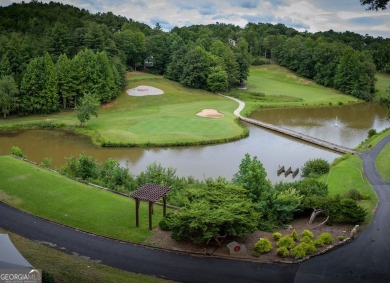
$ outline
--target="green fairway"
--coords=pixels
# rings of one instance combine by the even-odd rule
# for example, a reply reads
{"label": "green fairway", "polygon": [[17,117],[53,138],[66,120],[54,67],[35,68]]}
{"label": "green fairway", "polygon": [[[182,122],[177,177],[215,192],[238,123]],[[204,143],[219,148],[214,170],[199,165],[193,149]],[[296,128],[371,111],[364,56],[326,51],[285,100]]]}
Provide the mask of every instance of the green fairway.
{"label": "green fairway", "polygon": [[[135,227],[135,200],[106,191],[88,186],[69,179],[61,175],[8,156],[1,156],[0,161],[0,200],[13,206],[35,215],[39,216],[83,230],[136,243],[143,243],[151,234],[148,228],[148,204],[142,201],[140,209],[140,228]],[[162,218],[162,207],[155,205],[153,220],[154,228]]]}
{"label": "green fairway", "polygon": [[378,171],[381,176],[385,181],[390,182],[390,161],[389,163],[390,157],[390,144],[387,144],[383,150],[381,151],[376,160],[376,166]]}
{"label": "green fairway", "polygon": [[357,155],[345,155],[334,165],[331,168],[330,172],[319,179],[325,181],[328,185],[330,195],[342,195],[346,193],[351,189],[356,189],[362,194],[368,196],[369,200],[363,200],[359,202],[365,209],[366,207],[368,213],[365,220],[365,224],[368,224],[371,220],[378,201],[378,197],[366,178],[365,178],[362,166],[362,161]]}
{"label": "green fairway", "polygon": [[[300,107],[305,106],[332,105],[344,104],[358,101],[359,100],[351,96],[342,94],[335,90],[321,86],[310,80],[298,77],[293,73],[286,69],[277,65],[263,65],[250,68],[250,75],[247,82],[248,85],[247,90],[239,92],[244,100],[248,103],[248,110],[252,110],[259,107]],[[256,93],[260,94],[256,98]]]}
{"label": "green fairway", "polygon": [[[247,130],[240,126],[232,112],[238,107],[237,103],[231,100],[205,91],[186,88],[177,83],[156,75],[140,73],[129,73],[127,77],[128,84],[126,89],[133,88],[143,85],[156,87],[164,91],[164,95],[135,97],[127,95],[125,91],[115,100],[100,109],[98,118],[94,117],[86,123],[86,128],[74,127],[79,124],[74,111],[44,116],[32,116],[21,118],[14,118],[0,121],[0,128],[21,127],[27,124],[40,124],[45,123],[64,124],[77,132],[91,137],[95,144],[116,146],[175,145],[200,144],[223,142],[240,138],[247,135]],[[214,108],[226,116],[222,118],[203,118],[195,115],[205,108]]]}
{"label": "green fairway", "polygon": [[9,235],[13,243],[21,253],[35,268],[40,269],[47,273],[57,282],[83,282],[87,283],[106,282],[116,283],[119,282],[141,282],[149,283],[168,282],[173,282],[145,275],[132,273],[106,266],[98,263],[82,256],[72,255],[66,254],[44,246],[7,231],[0,228],[0,233],[5,233]]}

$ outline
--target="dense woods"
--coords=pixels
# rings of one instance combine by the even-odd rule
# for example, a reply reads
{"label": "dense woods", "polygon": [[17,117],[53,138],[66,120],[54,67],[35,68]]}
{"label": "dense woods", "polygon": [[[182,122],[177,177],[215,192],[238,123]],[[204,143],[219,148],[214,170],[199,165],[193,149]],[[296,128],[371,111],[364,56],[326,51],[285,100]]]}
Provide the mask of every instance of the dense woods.
{"label": "dense woods", "polygon": [[375,95],[375,71],[390,73],[390,39],[346,32],[341,33],[330,30],[313,34],[306,32],[302,33],[280,24],[249,23],[243,28],[229,24],[218,23],[207,25],[195,25],[187,27],[176,27],[165,33],[158,24],[154,28],[127,18],[109,13],[90,14],[87,10],[52,2],[46,4],[34,1],[0,8],[0,97],[2,114],[5,118],[9,114],[27,115],[33,113],[48,113],[76,107],[80,98],[89,95],[96,97],[103,103],[109,102],[119,94],[124,84],[124,74],[126,70],[141,69],[165,76],[189,87],[209,90],[213,92],[224,91],[245,82],[249,74],[249,65],[273,62],[286,67],[300,75],[328,87],[333,87],[343,92],[370,101]]}

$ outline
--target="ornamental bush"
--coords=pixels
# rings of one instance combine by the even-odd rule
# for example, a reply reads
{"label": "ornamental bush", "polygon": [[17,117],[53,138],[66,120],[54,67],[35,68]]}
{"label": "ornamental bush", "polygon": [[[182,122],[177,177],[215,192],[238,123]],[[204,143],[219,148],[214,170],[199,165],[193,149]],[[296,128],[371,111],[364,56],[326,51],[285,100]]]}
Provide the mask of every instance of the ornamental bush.
{"label": "ornamental bush", "polygon": [[305,237],[306,236],[310,238],[311,239],[315,238],[314,237],[313,233],[310,231],[306,229],[301,233],[301,237]]}
{"label": "ornamental bush", "polygon": [[273,232],[273,240],[278,241],[279,241],[282,236],[283,235],[279,232],[275,232],[274,234]]}
{"label": "ornamental bush", "polygon": [[324,232],[319,235],[317,239],[321,239],[324,244],[329,245],[333,243],[333,238],[330,233]]}
{"label": "ornamental bush", "polygon": [[304,258],[307,254],[306,255],[306,250],[304,245],[307,245],[304,243],[300,243],[291,250],[291,254],[295,259],[299,259]]}
{"label": "ornamental bush", "polygon": [[278,256],[282,257],[284,258],[289,256],[290,254],[289,250],[284,246],[281,247],[276,250]]}
{"label": "ornamental bush", "polygon": [[302,177],[308,177],[312,175],[318,176],[321,175],[328,173],[330,169],[330,164],[326,160],[320,158],[316,159],[310,160],[306,162],[305,163],[302,168]]}
{"label": "ornamental bush", "polygon": [[267,239],[269,238],[260,238],[256,243],[254,247],[254,252],[259,254],[266,253],[271,251],[273,247],[271,242]]}
{"label": "ornamental bush", "polygon": [[302,235],[300,242],[309,243],[313,242],[312,238],[311,238],[307,235],[303,236]]}
{"label": "ornamental bush", "polygon": [[339,235],[341,236],[338,236],[339,241],[344,241],[346,238],[347,237],[343,235]]}
{"label": "ornamental bush", "polygon": [[291,236],[285,235],[287,236],[282,237],[278,242],[277,245],[280,249],[280,247],[285,247],[289,250],[290,250],[294,247],[295,243],[295,242]]}
{"label": "ornamental bush", "polygon": [[294,228],[293,231],[291,235],[291,236],[295,242],[297,242],[299,237],[298,234]]}
{"label": "ornamental bush", "polygon": [[323,246],[324,244],[323,240],[322,238],[318,238],[314,240],[314,243],[315,247],[319,248]]}

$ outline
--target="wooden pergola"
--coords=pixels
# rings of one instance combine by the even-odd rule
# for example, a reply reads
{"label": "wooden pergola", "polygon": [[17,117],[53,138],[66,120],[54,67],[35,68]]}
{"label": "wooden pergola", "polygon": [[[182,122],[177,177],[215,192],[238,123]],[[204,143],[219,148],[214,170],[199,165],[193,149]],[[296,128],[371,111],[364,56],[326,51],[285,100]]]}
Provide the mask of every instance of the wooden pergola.
{"label": "wooden pergola", "polygon": [[166,215],[166,195],[170,190],[170,188],[163,186],[155,184],[147,184],[130,194],[130,197],[134,198],[136,203],[136,226],[139,227],[139,211],[140,201],[145,201],[149,203],[149,229],[152,230],[152,220],[153,208],[153,204],[161,198],[163,198],[163,212],[164,218]]}

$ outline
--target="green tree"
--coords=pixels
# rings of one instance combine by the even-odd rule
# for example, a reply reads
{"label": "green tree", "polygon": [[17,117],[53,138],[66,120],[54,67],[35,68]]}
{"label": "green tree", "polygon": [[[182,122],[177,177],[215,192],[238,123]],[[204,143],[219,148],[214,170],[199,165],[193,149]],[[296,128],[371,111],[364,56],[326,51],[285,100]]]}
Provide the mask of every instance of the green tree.
{"label": "green tree", "polygon": [[169,220],[168,227],[172,232],[172,238],[179,240],[188,238],[195,243],[208,243],[212,240],[219,242],[219,237],[224,236],[236,236],[241,237],[249,234],[256,230],[257,226],[258,215],[255,211],[254,204],[247,198],[245,190],[233,185],[216,182],[209,182],[204,186],[190,188],[186,193],[186,205],[172,215]]}
{"label": "green tree", "polygon": [[21,110],[23,114],[36,113],[49,113],[59,110],[58,84],[55,66],[51,59],[50,55],[47,53],[42,57],[38,57],[30,61],[26,71],[23,76],[23,79],[21,85],[21,93],[19,102]]}
{"label": "green tree", "polygon": [[12,76],[3,76],[5,77],[0,77],[0,103],[1,111],[3,115],[4,118],[12,111],[17,108],[17,103],[16,105],[17,99],[18,89],[16,84]]}
{"label": "green tree", "polygon": [[63,109],[65,109],[73,103],[77,88],[73,79],[72,74],[73,74],[72,61],[68,59],[67,54],[61,54],[58,59],[56,64],[56,68],[58,83],[58,91],[59,97],[62,102]]}
{"label": "green tree", "polygon": [[98,117],[98,110],[100,106],[99,99],[96,97],[90,94],[86,94],[85,96],[80,99],[80,103],[76,108],[77,117],[80,122],[80,127],[84,126],[85,122],[89,120],[90,119],[92,115],[96,117]]}
{"label": "green tree", "polygon": [[368,10],[374,10],[378,11],[379,10],[383,10],[387,9],[387,6],[389,2],[389,0],[360,0],[361,5],[369,5]]}
{"label": "green tree", "polygon": [[263,166],[261,162],[255,157],[251,158],[249,154],[245,154],[245,156],[242,160],[239,166],[239,171],[234,174],[232,182],[240,185],[246,190],[249,197],[252,201],[256,203],[261,202],[265,202],[270,195],[271,188],[271,184],[270,180],[266,178],[267,175]]}
{"label": "green tree", "polygon": [[322,175],[328,173],[330,169],[330,165],[329,162],[323,159],[319,158],[311,160],[305,162],[301,170],[302,170],[302,176],[304,177],[308,177],[312,175],[316,175],[317,176]]}
{"label": "green tree", "polygon": [[[374,101],[377,103],[390,110],[390,86],[389,86],[386,91],[385,93],[379,94],[375,96]],[[388,119],[390,119],[390,113],[389,111]]]}
{"label": "green tree", "polygon": [[227,89],[228,85],[228,77],[227,72],[223,70],[221,66],[215,66],[217,67],[213,67],[210,69],[210,73],[207,79],[207,83],[209,90],[215,93],[219,91],[223,91]]}

